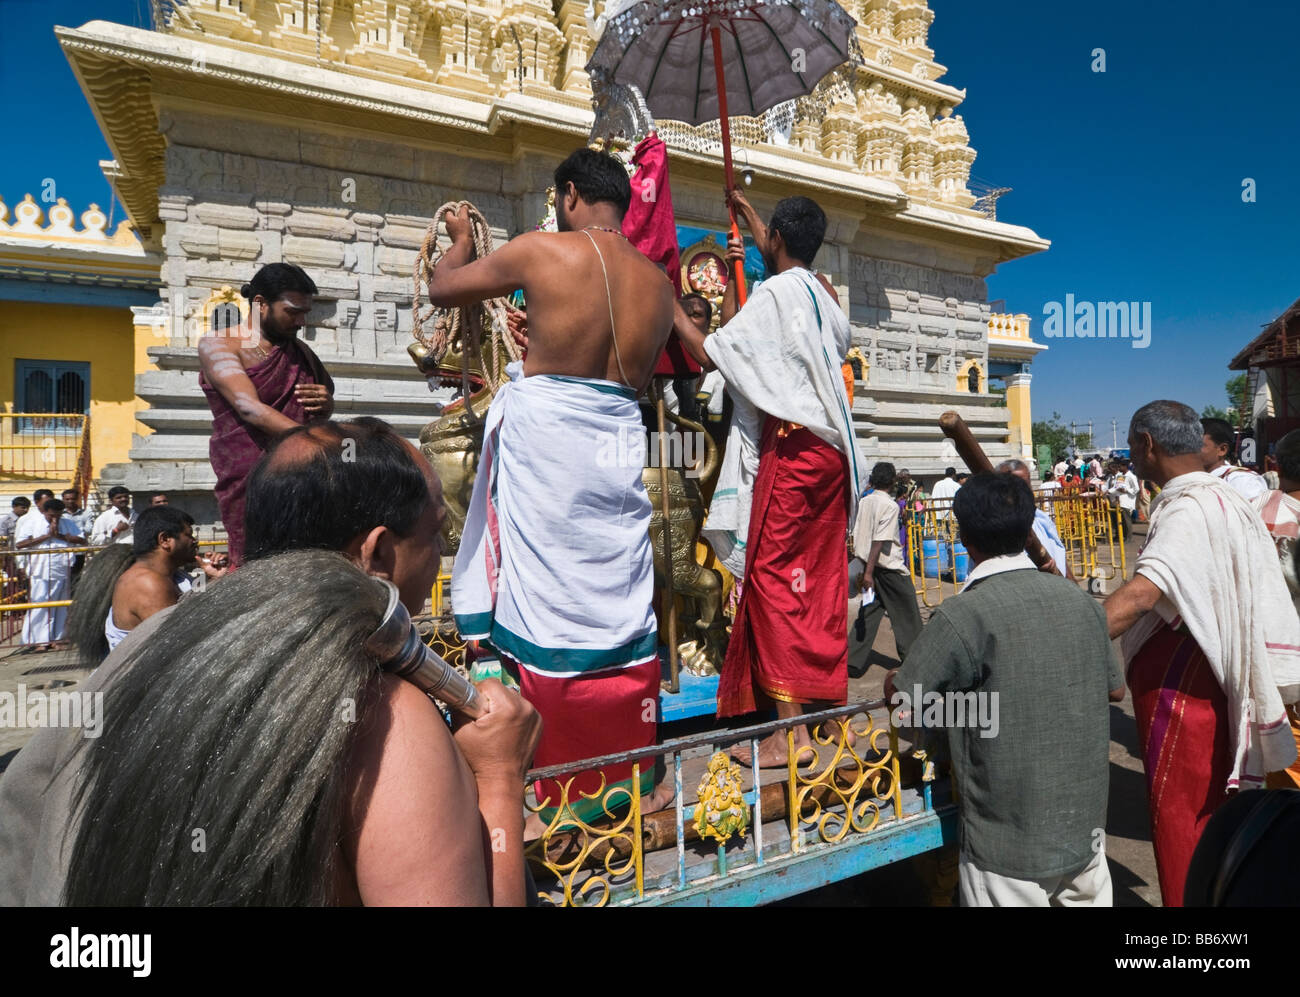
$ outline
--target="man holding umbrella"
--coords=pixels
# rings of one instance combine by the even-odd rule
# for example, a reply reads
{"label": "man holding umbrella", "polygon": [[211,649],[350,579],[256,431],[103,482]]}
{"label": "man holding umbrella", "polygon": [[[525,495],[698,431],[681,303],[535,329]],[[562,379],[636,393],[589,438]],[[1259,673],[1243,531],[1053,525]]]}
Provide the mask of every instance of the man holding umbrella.
{"label": "man holding umbrella", "polygon": [[[840,363],[850,344],[850,325],[828,284],[810,270],[828,224],[822,208],[805,196],[780,200],[765,228],[737,189],[728,200],[749,227],[771,275],[733,317],[734,304],[724,299],[722,328],[706,339],[689,323],[678,320],[675,331],[704,368],[720,370],[736,405],[720,476],[703,533],[729,570],[744,584],[719,688],[718,715],[731,716],[773,705],[782,720],[798,716],[806,704],[818,708],[845,702],[847,694],[847,536],[865,480]],[[782,731],[759,745],[759,765],[786,765],[786,737]],[[727,257],[734,262],[743,255],[743,246],[733,236]],[[809,743],[807,729],[797,728],[795,746]]]}

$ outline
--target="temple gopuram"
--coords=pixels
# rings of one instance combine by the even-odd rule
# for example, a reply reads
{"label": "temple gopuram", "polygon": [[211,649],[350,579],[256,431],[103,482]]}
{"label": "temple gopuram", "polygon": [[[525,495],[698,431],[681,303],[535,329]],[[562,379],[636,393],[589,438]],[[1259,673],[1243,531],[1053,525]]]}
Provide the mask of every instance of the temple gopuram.
{"label": "temple gopuram", "polygon": [[[593,129],[592,90],[584,67],[599,35],[603,5],[577,0],[173,0],[154,0],[152,31],[99,21],[55,31],[113,153],[112,181],[146,259],[161,261],[156,305],[132,308],[138,341],[152,343],[134,378],[143,430],[100,483],[162,489],[204,521],[216,518],[207,448],[210,416],[198,385],[197,338],[243,319],[238,288],[263,264],[283,260],[302,265],[321,289],[306,338],[336,378],[338,414],[381,416],[413,440],[432,416],[434,395],[410,360],[412,271],[433,210],[447,200],[467,198],[489,218],[498,242],[535,226],[544,215],[553,168]],[[1030,454],[1029,364],[1044,347],[1031,341],[1027,317],[991,314],[985,280],[999,264],[1049,248],[1033,230],[1002,221],[969,188],[974,151],[958,108],[967,93],[949,84],[926,39],[934,14],[923,0],[848,0],[866,61],[851,76],[781,111],[732,124],[750,200],[765,217],[779,198],[800,193],[817,199],[829,217],[827,240],[816,262],[844,301],[854,329],[855,421],[867,460],[888,459],[926,480],[957,460],[935,424],[944,410],[958,410],[993,460]],[[672,195],[683,253],[725,228],[720,147],[714,130],[660,120],[658,130],[671,149]]]}

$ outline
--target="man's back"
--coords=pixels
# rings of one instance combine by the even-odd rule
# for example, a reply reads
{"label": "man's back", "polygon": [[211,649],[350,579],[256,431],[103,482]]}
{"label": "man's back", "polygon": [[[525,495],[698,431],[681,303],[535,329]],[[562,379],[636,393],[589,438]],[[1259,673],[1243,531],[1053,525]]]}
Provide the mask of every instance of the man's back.
{"label": "man's back", "polygon": [[895,681],[898,690],[912,694],[910,683],[920,682],[925,691],[975,692],[997,725],[992,735],[969,722],[948,732],[956,779],[961,796],[963,845],[976,867],[1002,875],[1029,880],[1077,871],[1093,857],[1094,829],[1104,829],[1108,786],[1109,729],[1108,692],[1122,683],[1099,604],[1064,579],[1026,568],[983,577],[954,599],[945,600],[926,627]]}
{"label": "man's back", "polygon": [[152,615],[176,603],[181,595],[181,590],[173,576],[161,573],[146,564],[137,561],[125,570],[114,588],[110,619],[119,630],[130,630]]}
{"label": "man's back", "polygon": [[[632,387],[640,389],[647,381],[672,330],[674,290],[664,273],[620,235],[602,230],[586,230],[577,232],[535,233],[524,238],[529,263],[523,287],[527,301],[529,349],[525,374],[557,374],[622,382],[624,372]],[[611,329],[611,305],[617,338],[617,354]],[[606,274],[611,295],[606,297]]]}

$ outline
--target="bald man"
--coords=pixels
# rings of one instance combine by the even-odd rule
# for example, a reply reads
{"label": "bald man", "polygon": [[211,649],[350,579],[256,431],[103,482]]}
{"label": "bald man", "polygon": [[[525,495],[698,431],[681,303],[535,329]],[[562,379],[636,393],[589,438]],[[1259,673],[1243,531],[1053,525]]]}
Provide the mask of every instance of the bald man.
{"label": "bald man", "polygon": [[[1067,579],[1074,580],[1066,558],[1066,549],[1051,515],[1040,508],[1036,508],[1033,531],[1050,555],[1058,572]],[[1020,478],[1033,489],[1028,465],[1017,459],[1011,459],[1000,464],[995,470],[999,473],[1010,473]]]}

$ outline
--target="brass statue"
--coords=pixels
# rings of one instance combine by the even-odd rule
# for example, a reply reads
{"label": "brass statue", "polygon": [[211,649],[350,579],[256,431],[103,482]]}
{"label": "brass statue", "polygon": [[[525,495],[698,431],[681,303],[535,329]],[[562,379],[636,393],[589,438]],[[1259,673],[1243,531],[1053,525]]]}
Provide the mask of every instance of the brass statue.
{"label": "brass statue", "polygon": [[[697,562],[696,550],[705,510],[700,484],[709,481],[721,466],[717,446],[702,425],[666,410],[665,418],[683,432],[704,443],[703,462],[689,476],[680,468],[668,467],[668,481],[674,591],[688,603],[683,619],[683,636],[678,645],[682,666],[695,675],[716,675],[724,657],[727,637],[722,609],[722,585],[719,573]],[[641,476],[653,509],[650,528],[657,587],[662,588],[666,579],[664,548],[664,522],[658,448],[650,445],[647,449],[647,464]]]}
{"label": "brass statue", "polygon": [[[440,477],[448,513],[443,529],[446,554],[454,554],[458,548],[482,449],[484,420],[496,388],[487,383],[479,363],[472,357],[468,367],[467,385],[470,393],[444,406],[441,417],[425,425],[419,436],[420,450]],[[407,350],[425,376],[459,384],[465,376],[461,355],[451,350],[437,363],[423,343],[412,343]],[[498,357],[498,361],[504,367],[504,357]]]}

